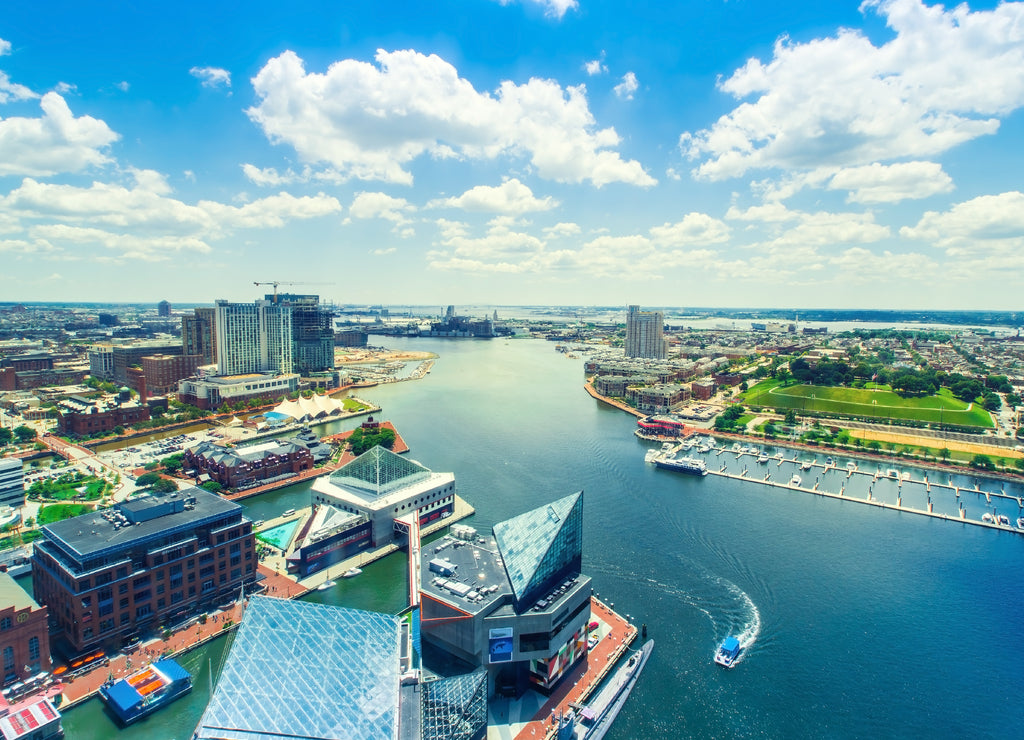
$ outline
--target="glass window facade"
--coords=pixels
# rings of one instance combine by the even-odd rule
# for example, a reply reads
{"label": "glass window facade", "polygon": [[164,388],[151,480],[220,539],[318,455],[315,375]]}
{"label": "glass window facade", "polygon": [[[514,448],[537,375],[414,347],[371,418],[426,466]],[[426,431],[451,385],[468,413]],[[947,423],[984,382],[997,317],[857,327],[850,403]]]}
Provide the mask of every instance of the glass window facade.
{"label": "glass window facade", "polygon": [[422,683],[421,722],[421,740],[471,740],[482,735],[486,728],[487,716],[487,671],[477,671],[469,674]]}
{"label": "glass window facade", "polygon": [[517,600],[523,605],[546,589],[553,579],[568,570],[579,571],[582,559],[583,495],[582,491],[495,525],[493,531],[511,584]]}
{"label": "glass window facade", "polygon": [[396,737],[399,705],[400,621],[395,616],[268,597],[253,597],[213,695],[197,729],[196,740],[213,739],[234,740],[359,738],[367,740],[392,740]]}
{"label": "glass window facade", "polygon": [[373,496],[381,496],[431,476],[431,471],[415,462],[404,458],[378,445],[344,466],[330,476],[330,480],[333,484],[363,491]]}

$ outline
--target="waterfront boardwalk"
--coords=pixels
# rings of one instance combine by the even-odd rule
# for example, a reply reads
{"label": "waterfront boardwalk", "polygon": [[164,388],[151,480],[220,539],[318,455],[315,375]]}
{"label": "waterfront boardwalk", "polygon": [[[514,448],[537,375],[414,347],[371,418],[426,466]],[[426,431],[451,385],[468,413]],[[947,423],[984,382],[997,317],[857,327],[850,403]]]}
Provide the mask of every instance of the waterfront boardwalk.
{"label": "waterfront boardwalk", "polygon": [[551,720],[572,707],[584,704],[623,655],[637,636],[637,629],[624,618],[596,597],[591,596],[591,619],[599,622],[602,626],[600,632],[604,634],[592,651],[572,669],[552,695],[525,721],[516,722],[514,706],[509,702],[501,700],[494,701],[490,711],[488,737],[497,740],[536,740],[554,737],[556,727]]}

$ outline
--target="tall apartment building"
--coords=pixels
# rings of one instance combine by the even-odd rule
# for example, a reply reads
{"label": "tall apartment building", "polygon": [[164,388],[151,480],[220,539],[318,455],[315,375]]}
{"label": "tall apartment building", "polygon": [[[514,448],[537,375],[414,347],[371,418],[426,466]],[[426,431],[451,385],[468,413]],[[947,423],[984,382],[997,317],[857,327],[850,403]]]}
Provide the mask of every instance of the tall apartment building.
{"label": "tall apartment building", "polygon": [[[291,308],[293,371],[305,376],[316,373],[333,371],[334,365],[333,318],[331,312],[319,305],[319,295],[299,295],[286,293],[276,295],[276,305]],[[275,296],[269,295],[265,299],[273,302]]]}
{"label": "tall apartment building", "polygon": [[2,458],[0,462],[0,508],[7,506],[18,508],[24,506],[25,498],[23,464],[21,458]]}
{"label": "tall apartment building", "polygon": [[216,308],[195,308],[193,316],[182,316],[182,343],[184,355],[199,355],[202,359],[200,364],[205,365],[213,364],[217,361],[216,346],[215,316]]}
{"label": "tall apartment building", "polygon": [[218,374],[224,376],[270,372],[289,374],[293,372],[292,311],[290,306],[279,305],[267,300],[258,300],[252,304],[232,303],[219,299],[216,303],[215,327]]}
{"label": "tall apartment building", "polygon": [[627,310],[626,325],[625,356],[630,357],[653,359],[666,359],[668,344],[663,334],[664,326],[664,314],[659,311],[641,311],[638,305],[630,305]]}
{"label": "tall apartment building", "polygon": [[47,607],[56,627],[54,650],[70,658],[96,648],[115,649],[129,637],[142,634],[159,624],[173,624],[209,607],[237,599],[243,589],[255,581],[257,565],[251,521],[244,516],[242,507],[195,487],[169,494],[136,496],[113,507],[42,526],[43,539],[37,541],[32,559],[34,597]]}

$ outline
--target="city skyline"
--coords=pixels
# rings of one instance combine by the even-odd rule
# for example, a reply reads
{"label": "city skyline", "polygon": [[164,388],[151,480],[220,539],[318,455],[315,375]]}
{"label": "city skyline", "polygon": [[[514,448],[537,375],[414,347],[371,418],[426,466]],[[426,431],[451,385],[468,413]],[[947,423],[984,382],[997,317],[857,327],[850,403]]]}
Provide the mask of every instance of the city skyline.
{"label": "city skyline", "polygon": [[477,0],[424,6],[403,2],[386,14],[375,3],[309,4],[296,9],[256,2],[243,17],[224,4],[179,7],[109,6],[101,13],[74,2],[0,9],[0,300],[212,303],[213,297],[251,302],[255,281],[295,281],[295,291],[350,305],[593,305],[698,306],[1017,310],[1024,257],[1024,112],[1024,3],[973,2],[956,6],[897,0],[815,4],[679,3],[622,7],[594,0]]}

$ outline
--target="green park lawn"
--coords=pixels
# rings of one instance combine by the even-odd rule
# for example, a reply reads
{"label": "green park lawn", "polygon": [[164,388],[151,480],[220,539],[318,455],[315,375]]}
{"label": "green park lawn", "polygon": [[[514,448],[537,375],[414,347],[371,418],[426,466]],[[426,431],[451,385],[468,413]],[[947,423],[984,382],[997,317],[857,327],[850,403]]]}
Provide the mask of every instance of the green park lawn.
{"label": "green park lawn", "polygon": [[37,518],[37,524],[41,526],[50,523],[70,518],[93,511],[93,507],[85,504],[53,504],[43,506],[40,508]]}
{"label": "green park lawn", "polygon": [[945,387],[934,396],[904,398],[888,389],[865,389],[803,385],[783,386],[776,380],[766,380],[743,393],[743,402],[751,405],[811,412],[817,412],[882,419],[906,419],[929,423],[991,428],[993,424],[991,416],[980,404],[968,404],[956,398]]}
{"label": "green park lawn", "polygon": [[58,500],[70,500],[78,498],[89,500],[98,500],[111,487],[109,483],[99,477],[77,473],[66,473],[55,480],[49,479],[35,482],[28,488],[27,493],[30,497]]}

